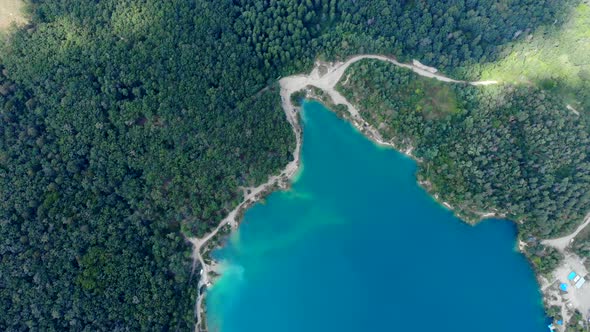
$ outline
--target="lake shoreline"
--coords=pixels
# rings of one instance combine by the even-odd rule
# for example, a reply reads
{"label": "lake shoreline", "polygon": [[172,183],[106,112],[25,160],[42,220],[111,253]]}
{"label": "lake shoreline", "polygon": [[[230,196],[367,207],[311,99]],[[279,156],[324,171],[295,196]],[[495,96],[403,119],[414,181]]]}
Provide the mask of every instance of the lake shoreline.
{"label": "lake shoreline", "polygon": [[[589,320],[585,313],[590,314],[590,301],[583,302],[559,290],[559,285],[567,279],[567,274],[574,269],[588,279],[590,274],[580,262],[584,261],[565,246],[555,246],[565,257],[556,269],[551,272],[550,280],[536,269],[526,252],[526,243],[520,239],[520,232],[517,230],[516,249],[526,258],[528,263],[535,274],[538,287],[542,295],[546,315],[551,311],[551,307],[558,307],[564,326],[554,325],[555,331],[559,331],[575,317],[575,313],[569,305],[573,304],[573,309],[581,311],[582,319]],[[395,149],[420,164],[422,160],[412,154],[413,147],[405,150],[398,148],[392,143],[384,141],[375,128],[362,118],[352,118],[349,114],[340,112],[324,98],[312,94],[311,98],[324,104],[329,109],[348,122],[358,131],[377,145]],[[430,197],[440,205],[449,210],[463,222],[473,226],[488,219],[500,218],[508,220],[515,224],[520,222],[508,218],[503,214],[495,212],[473,212],[477,217],[470,216],[463,213],[441,198],[439,194],[433,191],[431,183],[427,180],[417,180],[418,185],[427,192]],[[590,224],[590,212],[585,218],[585,223],[579,226],[573,233],[558,239],[541,240],[543,245],[553,246],[553,242],[563,239],[567,239],[568,246],[579,232]],[[590,290],[582,295],[590,297]]]}
{"label": "lake shoreline", "polygon": [[[315,321],[307,314],[298,318],[278,313],[298,309],[287,304],[276,312],[272,310],[282,302],[282,295],[303,305],[306,301],[299,295],[306,290],[316,294],[312,289],[332,280],[331,271],[341,271],[335,265],[333,269],[321,269],[342,260],[351,262],[343,271],[351,271],[352,280],[343,282],[348,285],[358,277],[357,282],[378,274],[385,284],[384,293],[397,292],[393,285],[406,278],[407,271],[398,271],[393,265],[418,264],[442,272],[438,274],[449,286],[458,275],[457,271],[468,265],[455,262],[463,260],[464,255],[471,256],[478,261],[471,267],[476,271],[489,263],[475,257],[487,257],[496,252],[506,259],[506,266],[513,266],[518,277],[502,272],[490,284],[491,289],[499,289],[501,293],[507,292],[504,286],[510,280],[523,282],[517,291],[505,294],[520,294],[518,302],[522,303],[522,317],[528,317],[523,325],[538,327],[527,331],[543,331],[544,314],[534,277],[523,257],[513,251],[514,226],[504,221],[486,223],[476,228],[464,224],[438,204],[417,185],[414,175],[416,163],[394,150],[381,148],[356,131],[348,122],[337,119],[334,113],[322,104],[311,102],[304,104],[302,116],[306,145],[302,150],[305,169],[289,192],[275,192],[265,204],[257,204],[249,210],[237,234],[225,243],[220,251],[214,252],[213,257],[220,261],[225,268],[207,295],[208,323],[211,331],[218,329],[229,332],[250,330],[241,322],[252,322],[251,329],[265,331],[292,318],[303,325]],[[447,258],[424,264],[430,255],[424,253],[452,240],[454,234],[459,234],[477,253],[483,247],[488,254],[479,255],[469,254],[464,250],[452,251],[456,255],[447,255],[450,265],[443,263]],[[426,244],[413,249],[423,254],[412,258],[383,241],[394,237],[399,244],[400,236],[421,230],[426,232],[415,240]],[[418,291],[421,295],[404,295],[410,301],[440,302],[445,296],[429,298],[432,294],[454,292],[447,287],[432,285],[432,291]],[[367,269],[352,267],[363,260],[366,267],[376,266],[385,261],[368,248],[381,248],[386,257],[398,257],[402,260],[392,259],[369,275]],[[366,313],[372,311],[372,305],[353,296],[349,304]],[[302,287],[278,286],[271,280],[284,279],[280,276],[301,281]],[[319,298],[316,302],[329,303],[346,293],[330,291]],[[502,297],[497,297],[487,312],[503,312]],[[343,184],[342,177],[355,171],[371,177],[354,176],[351,184]],[[502,259],[491,262],[495,267],[489,274],[496,275],[494,271],[505,271]],[[389,308],[404,307],[411,310],[404,302],[394,301]],[[477,326],[482,321],[482,315],[475,315],[481,319],[471,319],[470,326]],[[477,282],[465,281],[464,289],[478,286]],[[382,209],[377,215],[365,212],[367,208]],[[417,223],[408,223],[404,218],[410,218],[415,214]],[[313,245],[308,236],[315,231],[321,232],[312,236],[317,244]],[[350,250],[332,244],[344,241]],[[357,291],[368,294],[382,294],[364,291],[361,282]],[[465,307],[472,301],[457,301],[459,307]],[[354,191],[368,193],[363,197],[355,198]],[[503,320],[517,322],[517,318],[505,315]],[[326,164],[318,164],[316,157],[331,161]],[[329,118],[331,122],[315,122],[319,118]],[[341,237],[343,227],[351,237]],[[322,320],[329,325],[337,317]],[[406,202],[388,205],[390,200]],[[393,273],[392,279],[382,278],[389,273]],[[298,256],[292,264],[285,260]],[[483,245],[479,240],[488,241],[489,245]],[[345,134],[334,135],[335,131],[342,133],[344,127]],[[531,315],[531,308],[536,309],[536,314]],[[384,191],[371,188],[389,188]],[[267,264],[267,258],[276,263]],[[349,226],[357,229],[350,233]],[[332,193],[326,193],[327,188],[331,188]],[[260,302],[258,296],[267,299]],[[338,308],[340,300],[332,308]],[[406,256],[410,262],[403,263]],[[274,293],[280,298],[272,299]],[[331,206],[332,202],[342,206]],[[416,242],[408,239],[408,244]]]}
{"label": "lake shoreline", "polygon": [[[404,150],[393,143],[385,141],[374,126],[373,126],[360,116],[353,117],[350,113],[341,111],[328,99],[315,93],[312,89],[308,89],[308,96],[306,99],[314,100],[323,104],[330,110],[335,113],[341,118],[350,123],[357,131],[377,145],[386,148],[391,148],[399,152],[412,159],[419,164],[424,161],[412,153],[414,149],[412,146]],[[459,211],[448,202],[443,200],[438,193],[433,191],[431,181],[417,179],[417,183],[440,205],[451,211],[464,222],[471,225],[474,225],[487,219],[500,218],[507,218],[506,215],[496,212],[473,212],[476,217],[471,216],[464,214]]]}
{"label": "lake shoreline", "polygon": [[[294,153],[294,158],[279,175],[271,177],[267,182],[255,188],[255,195],[248,195],[220,224],[212,233],[205,237],[207,241],[191,240],[195,248],[193,256],[194,261],[200,261],[202,268],[201,280],[199,284],[199,290],[203,285],[210,288],[209,274],[212,270],[210,266],[216,263],[206,264],[203,256],[208,259],[211,251],[220,246],[218,242],[212,247],[205,247],[205,252],[200,253],[201,247],[214,237],[220,229],[228,224],[230,225],[230,233],[236,230],[245,211],[257,202],[276,190],[289,188],[289,181],[301,170],[300,157],[302,141],[302,128],[300,124],[300,107],[293,105],[291,98],[293,94],[303,91],[306,99],[317,100],[348,122],[364,136],[368,138],[377,145],[398,150],[418,163],[422,161],[414,155],[411,147],[405,150],[401,150],[393,144],[384,140],[377,130],[361,117],[357,109],[335,90],[335,86],[339,82],[348,66],[355,62],[366,58],[386,61],[410,69],[420,75],[451,83],[478,85],[496,84],[496,81],[469,82],[453,80],[437,73],[431,69],[424,69],[422,65],[416,61],[412,64],[400,64],[394,59],[379,55],[365,55],[353,57],[346,62],[328,63],[317,62],[312,72],[308,75],[295,75],[283,78],[279,81],[283,109],[296,134],[296,145]],[[467,224],[474,225],[485,219],[494,218],[506,218],[505,215],[495,212],[472,212],[472,216],[466,214],[444,201],[438,193],[432,191],[432,186],[429,181],[417,179],[418,184],[440,205],[450,210],[460,219]],[[197,299],[196,307],[197,323],[194,331],[207,331],[204,306],[205,290]],[[542,293],[545,306],[545,312],[547,313],[551,293],[543,285],[543,276],[533,268],[539,289]],[[524,255],[526,245],[517,234],[518,251]],[[533,266],[526,254],[528,263]],[[515,224],[519,222],[512,220]],[[342,104],[346,109],[342,109]]]}

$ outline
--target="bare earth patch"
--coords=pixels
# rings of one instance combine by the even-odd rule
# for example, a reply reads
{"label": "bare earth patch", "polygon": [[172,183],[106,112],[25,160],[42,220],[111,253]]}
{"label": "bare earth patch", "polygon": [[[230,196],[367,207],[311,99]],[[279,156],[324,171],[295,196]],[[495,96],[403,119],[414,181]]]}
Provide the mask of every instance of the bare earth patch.
{"label": "bare earth patch", "polygon": [[[561,312],[564,322],[568,322],[572,319],[574,310],[577,309],[582,315],[583,319],[588,319],[590,312],[590,286],[587,282],[579,289],[574,286],[572,282],[568,281],[568,276],[573,270],[579,275],[588,278],[589,274],[584,265],[582,260],[576,255],[566,252],[564,261],[553,273],[553,279],[543,283],[542,290],[545,295],[545,300],[549,303],[547,304],[561,307]],[[559,285],[563,283],[567,284],[568,288],[566,292],[560,290]],[[562,331],[562,327],[557,327],[557,331]]]}
{"label": "bare earth patch", "polygon": [[[584,264],[584,260],[570,250],[575,237],[587,227],[590,223],[590,213],[585,217],[585,222],[581,225],[572,233],[561,238],[544,240],[542,244],[554,247],[564,254],[565,258],[561,264],[553,271],[551,280],[545,280],[541,279],[542,289],[545,300],[550,306],[557,306],[561,307],[561,313],[564,322],[569,322],[573,316],[574,310],[578,310],[582,314],[582,318],[586,320],[590,320],[590,285],[587,281],[581,288],[577,288],[567,279],[571,271],[576,272],[576,274],[590,281],[590,274]],[[569,285],[567,292],[560,291],[559,286],[562,282]],[[564,326],[557,326],[556,331],[563,331]]]}
{"label": "bare earth patch", "polygon": [[10,26],[13,22],[17,24],[21,24],[26,22],[23,12],[24,3],[20,0],[0,0],[0,30],[4,30]]}

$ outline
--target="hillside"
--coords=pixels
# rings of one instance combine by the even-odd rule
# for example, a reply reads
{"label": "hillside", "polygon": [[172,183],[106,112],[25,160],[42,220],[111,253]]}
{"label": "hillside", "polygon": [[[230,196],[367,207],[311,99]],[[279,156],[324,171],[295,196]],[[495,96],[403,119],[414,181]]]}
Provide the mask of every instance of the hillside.
{"label": "hillside", "polygon": [[522,31],[518,39],[503,51],[503,55],[499,61],[482,65],[482,77],[485,79],[490,77],[515,84],[536,86],[560,95],[573,109],[587,118],[590,114],[590,1],[584,1],[568,11],[568,17],[562,27],[556,27],[552,25],[541,27],[533,32],[529,30]]}

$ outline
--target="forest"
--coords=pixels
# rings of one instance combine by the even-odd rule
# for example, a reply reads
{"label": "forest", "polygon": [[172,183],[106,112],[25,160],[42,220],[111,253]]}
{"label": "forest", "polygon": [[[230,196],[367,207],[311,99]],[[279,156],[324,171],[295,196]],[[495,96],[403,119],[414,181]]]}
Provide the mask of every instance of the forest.
{"label": "forest", "polygon": [[256,57],[247,47],[236,42],[237,35],[225,32],[231,24],[231,7],[183,1],[152,1],[150,5],[133,2],[66,1],[41,3],[37,9],[38,22],[14,33],[2,49],[1,70],[0,210],[1,214],[0,330],[191,330],[199,275],[191,277],[190,247],[183,237],[202,234],[214,226],[241,198],[239,187],[258,184],[289,161],[295,138],[280,106],[280,94],[272,90],[257,93],[274,74],[259,70]]}
{"label": "forest", "polygon": [[[413,58],[466,78],[484,71],[479,64],[496,62],[521,39],[517,32],[561,25],[578,1],[482,0],[425,1],[349,0],[169,0],[31,0],[27,3],[29,22],[13,27],[0,42],[0,311],[0,331],[55,331],[192,330],[198,275],[191,275],[190,247],[185,237],[202,235],[216,225],[241,199],[241,188],[259,184],[293,158],[294,136],[282,110],[275,82],[280,76],[309,70],[316,59],[335,60],[353,54],[371,52],[393,55],[404,61]],[[586,126],[557,105],[559,98],[536,87],[476,90],[439,87],[432,100],[405,100],[429,115],[408,111],[402,120],[378,111],[372,121],[406,124],[388,137],[407,137],[430,164],[419,172],[422,178],[432,178],[436,191],[447,192],[451,200],[488,210],[513,202],[505,211],[516,217],[531,219],[521,227],[532,234],[557,234],[572,227],[587,206],[587,159],[580,146],[587,143]],[[405,76],[381,67],[382,74],[392,80],[378,101],[387,101]],[[538,166],[549,158],[565,158],[566,163]],[[414,82],[413,90],[429,91],[426,83]],[[371,83],[361,74],[354,84]],[[506,152],[488,157],[491,148]],[[495,165],[481,174],[484,164]],[[488,185],[492,178],[498,181],[493,188]]]}

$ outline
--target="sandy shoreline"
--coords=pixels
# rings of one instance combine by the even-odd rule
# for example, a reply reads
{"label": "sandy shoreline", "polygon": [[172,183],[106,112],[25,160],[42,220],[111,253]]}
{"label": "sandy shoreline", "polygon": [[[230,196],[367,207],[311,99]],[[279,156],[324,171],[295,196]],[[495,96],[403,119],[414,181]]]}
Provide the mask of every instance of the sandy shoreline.
{"label": "sandy shoreline", "polygon": [[[361,117],[359,111],[342,96],[335,88],[349,66],[354,63],[363,59],[374,59],[388,62],[400,67],[410,69],[419,75],[450,83],[467,84],[476,86],[483,85],[497,84],[497,81],[483,81],[469,82],[452,79],[437,73],[436,68],[428,67],[414,60],[413,64],[401,63],[392,58],[380,55],[357,55],[344,62],[327,63],[317,62],[309,75],[295,75],[283,78],[279,82],[283,109],[289,122],[292,126],[296,137],[296,146],[293,153],[294,158],[279,175],[271,176],[267,182],[255,188],[249,188],[242,203],[229,213],[212,232],[201,238],[190,238],[189,240],[193,245],[193,273],[198,262],[201,267],[201,278],[198,285],[199,289],[203,286],[209,287],[212,281],[209,274],[213,271],[212,265],[205,263],[201,249],[226,225],[230,225],[233,231],[238,227],[238,217],[249,207],[269,193],[276,187],[285,188],[297,172],[300,166],[300,155],[302,140],[302,130],[299,123],[298,110],[291,102],[291,94],[312,87],[320,89],[329,96],[333,105],[344,105],[348,108],[345,116],[361,133],[379,145],[391,147],[420,162],[412,153],[412,147],[403,151],[390,142],[385,141],[376,129]],[[195,331],[208,331],[204,317],[204,306],[203,302],[206,295],[206,291],[198,297],[195,309],[197,320]],[[430,193],[428,181],[419,181],[420,185],[432,195],[437,202],[449,209],[454,210],[450,204],[441,200],[436,193]],[[483,219],[502,216],[494,212],[481,212],[477,214]],[[548,292],[550,287],[542,288],[546,302],[552,294]],[[588,224],[589,218],[584,225]]]}

